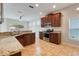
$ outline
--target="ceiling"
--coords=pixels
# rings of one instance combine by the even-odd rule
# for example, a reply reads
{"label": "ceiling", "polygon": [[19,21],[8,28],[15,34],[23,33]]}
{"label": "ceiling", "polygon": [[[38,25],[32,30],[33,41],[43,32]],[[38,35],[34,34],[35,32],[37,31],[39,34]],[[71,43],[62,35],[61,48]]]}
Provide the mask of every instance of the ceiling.
{"label": "ceiling", "polygon": [[[31,21],[35,19],[39,18],[46,15],[47,14],[53,11],[65,8],[69,6],[73,5],[73,3],[39,3],[39,7],[36,7],[35,4],[37,3],[4,3],[4,17],[7,18],[19,20],[20,16],[21,16],[21,19],[20,20],[23,21]],[[30,8],[29,5],[33,6],[35,8]],[[56,5],[56,8],[53,8],[53,5]],[[40,16],[40,12],[42,12],[42,13]]]}

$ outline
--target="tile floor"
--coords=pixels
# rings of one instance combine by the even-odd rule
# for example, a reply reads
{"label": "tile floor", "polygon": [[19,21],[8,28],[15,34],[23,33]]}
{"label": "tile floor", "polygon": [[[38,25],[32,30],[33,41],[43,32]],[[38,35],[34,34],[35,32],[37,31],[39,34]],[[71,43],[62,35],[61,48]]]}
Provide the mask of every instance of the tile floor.
{"label": "tile floor", "polygon": [[70,46],[62,44],[58,45],[44,41],[45,40],[39,40],[39,42],[25,47],[26,48],[22,50],[22,56],[78,56],[79,54],[79,48],[77,48]]}

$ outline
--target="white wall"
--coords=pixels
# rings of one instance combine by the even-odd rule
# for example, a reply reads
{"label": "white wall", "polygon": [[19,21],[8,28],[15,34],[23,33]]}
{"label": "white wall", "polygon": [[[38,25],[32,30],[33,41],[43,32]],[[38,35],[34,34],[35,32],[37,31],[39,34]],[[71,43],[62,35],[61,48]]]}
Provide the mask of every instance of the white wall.
{"label": "white wall", "polygon": [[5,18],[4,21],[1,25],[0,23],[0,32],[6,32],[7,30],[7,23]]}
{"label": "white wall", "polygon": [[38,18],[36,19],[31,22],[30,22],[29,26],[33,33],[34,31],[36,35],[36,41],[37,39],[36,44],[38,42],[39,38],[39,32],[41,28],[41,25],[40,20],[41,22],[40,18]]}
{"label": "white wall", "polygon": [[29,23],[29,26],[30,28],[33,32],[40,31],[41,26],[40,19],[41,18],[38,18],[34,20]]}
{"label": "white wall", "polygon": [[10,31],[10,26],[14,24],[24,25],[23,26],[25,27],[21,30],[24,31],[28,31],[29,29],[29,22],[25,21],[21,21],[10,19],[4,19],[4,21],[1,25],[0,23],[0,32],[6,32]]}
{"label": "white wall", "polygon": [[[79,11],[76,11],[76,8],[79,7],[79,4],[74,4],[74,5],[63,9],[52,12],[52,13],[56,13],[61,12],[62,14],[61,18],[62,16],[61,21],[61,27],[52,27],[52,29],[54,29],[56,31],[60,31],[61,33],[61,39],[62,43],[66,43],[74,45],[78,47],[77,45],[79,45],[78,41],[73,41],[69,39],[69,19],[72,17],[79,16]],[[46,30],[46,28],[41,28],[43,32],[43,30]]]}
{"label": "white wall", "polygon": [[79,7],[79,4],[75,4],[74,6],[71,6],[67,8],[65,8],[61,10],[55,11],[56,12],[61,12],[62,14],[62,27],[58,28],[53,28],[57,30],[59,29],[62,33],[62,43],[66,43],[70,44],[70,42],[73,46],[73,43],[76,47],[77,46],[79,45],[78,41],[73,41],[69,39],[69,19],[72,17],[79,16],[79,11],[76,11],[76,8]]}

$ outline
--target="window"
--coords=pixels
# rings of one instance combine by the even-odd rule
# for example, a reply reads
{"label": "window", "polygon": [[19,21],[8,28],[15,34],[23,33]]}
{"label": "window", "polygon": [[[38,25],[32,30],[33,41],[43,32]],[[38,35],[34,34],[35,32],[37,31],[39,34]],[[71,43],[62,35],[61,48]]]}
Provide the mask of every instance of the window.
{"label": "window", "polygon": [[70,18],[69,23],[69,39],[79,41],[79,17],[75,16],[77,17],[74,17]]}

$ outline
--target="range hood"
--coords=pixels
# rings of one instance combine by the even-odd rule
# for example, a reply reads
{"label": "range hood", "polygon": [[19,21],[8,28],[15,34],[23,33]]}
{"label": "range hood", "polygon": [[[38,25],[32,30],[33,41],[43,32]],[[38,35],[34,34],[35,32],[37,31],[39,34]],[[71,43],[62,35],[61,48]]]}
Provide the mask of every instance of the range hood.
{"label": "range hood", "polygon": [[3,15],[3,3],[0,3],[0,23],[1,25],[4,20]]}

